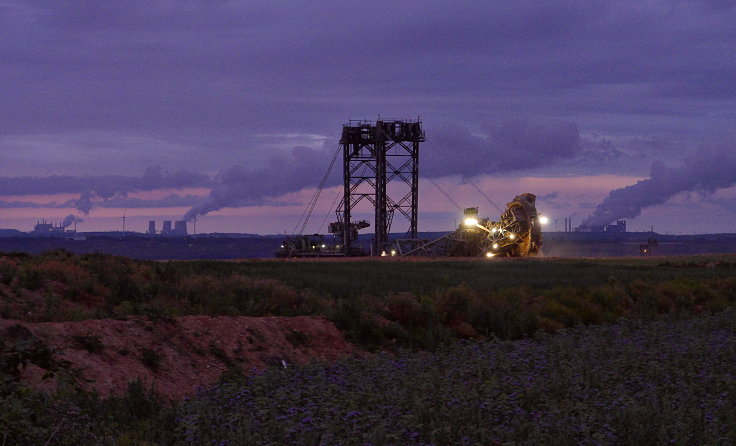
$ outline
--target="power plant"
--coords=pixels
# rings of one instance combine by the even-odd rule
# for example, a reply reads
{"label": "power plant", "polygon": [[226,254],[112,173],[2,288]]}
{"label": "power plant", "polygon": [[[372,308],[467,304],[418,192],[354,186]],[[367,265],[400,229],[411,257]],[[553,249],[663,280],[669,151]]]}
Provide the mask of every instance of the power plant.
{"label": "power plant", "polygon": [[[176,236],[183,237],[188,235],[187,226],[187,222],[182,220],[174,222],[174,225],[172,229],[172,220],[164,220],[162,228],[160,235],[167,236]],[[155,221],[149,221],[149,234],[155,234]]]}
{"label": "power plant", "polygon": [[[36,223],[32,232],[31,233],[35,235],[47,235],[58,234],[71,233],[76,232],[76,229],[72,230],[67,230],[68,225],[58,224],[60,225],[55,225],[51,222],[46,222],[46,219]],[[75,223],[74,223],[76,228],[76,221]]]}
{"label": "power plant", "polygon": [[[29,233],[34,236],[70,236],[77,233],[76,227],[77,221],[83,221],[71,215],[64,219],[64,222],[56,225],[52,222],[48,222],[45,220],[37,221],[33,230]],[[144,235],[152,236],[185,237],[189,235],[187,227],[187,222],[183,220],[175,221],[172,228],[172,220],[165,220],[162,224],[162,230],[158,233],[155,220],[149,220],[148,225],[148,229]],[[94,233],[98,235],[104,233]],[[122,233],[125,234],[124,228]],[[69,228],[73,225],[73,229]]]}
{"label": "power plant", "polygon": [[581,225],[575,228],[575,232],[596,232],[619,233],[626,233],[626,220],[618,220],[616,224],[602,225]]}

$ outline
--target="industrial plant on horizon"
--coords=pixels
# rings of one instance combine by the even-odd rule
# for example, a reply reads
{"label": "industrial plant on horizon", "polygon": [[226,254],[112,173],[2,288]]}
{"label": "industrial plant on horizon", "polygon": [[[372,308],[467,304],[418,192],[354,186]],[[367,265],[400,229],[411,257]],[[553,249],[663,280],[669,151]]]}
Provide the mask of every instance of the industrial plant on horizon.
{"label": "industrial plant on horizon", "polygon": [[145,234],[151,235],[178,236],[183,237],[188,235],[187,226],[187,222],[183,220],[175,221],[174,226],[172,229],[172,220],[164,220],[162,229],[159,234],[156,229],[156,224],[155,220],[150,220],[149,223],[148,230]]}
{"label": "industrial plant on horizon", "polygon": [[[37,221],[33,229],[29,234],[39,237],[72,237],[77,238],[82,236],[77,234],[76,223],[84,220],[71,216],[74,218],[66,217],[62,223],[56,224],[50,221],[43,220]],[[158,235],[172,237],[188,237],[187,222],[183,220],[175,221],[172,228],[172,220],[164,220],[161,231],[156,231],[156,221],[150,219],[147,232],[144,235],[153,236]],[[112,231],[126,233],[125,228],[121,231]],[[68,228],[73,224],[73,229]]]}

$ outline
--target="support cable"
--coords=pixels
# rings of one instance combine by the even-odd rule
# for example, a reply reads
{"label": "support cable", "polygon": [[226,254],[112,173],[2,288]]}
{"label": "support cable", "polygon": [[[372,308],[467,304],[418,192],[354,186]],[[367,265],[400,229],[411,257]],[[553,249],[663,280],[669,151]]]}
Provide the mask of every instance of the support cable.
{"label": "support cable", "polygon": [[343,195],[342,191],[343,187],[340,193],[336,194],[335,198],[333,202],[325,215],[321,224],[321,227],[326,227],[324,226],[330,214],[332,213],[336,206],[339,200]]}
{"label": "support cable", "polygon": [[464,211],[463,210],[460,205],[457,204],[433,179],[429,178],[427,178],[453,205],[460,211]]}
{"label": "support cable", "polygon": [[305,228],[308,223],[311,216],[328,179],[332,169],[337,159],[341,149],[340,145],[334,154],[330,164],[319,185],[316,191],[296,225],[292,234],[292,236],[297,234],[297,228],[299,228],[298,235],[302,235]]}
{"label": "support cable", "polygon": [[483,192],[476,184],[471,181],[467,182],[478,191],[493,207],[495,207],[498,212],[502,214],[505,212],[491,200],[488,196],[488,195]]}

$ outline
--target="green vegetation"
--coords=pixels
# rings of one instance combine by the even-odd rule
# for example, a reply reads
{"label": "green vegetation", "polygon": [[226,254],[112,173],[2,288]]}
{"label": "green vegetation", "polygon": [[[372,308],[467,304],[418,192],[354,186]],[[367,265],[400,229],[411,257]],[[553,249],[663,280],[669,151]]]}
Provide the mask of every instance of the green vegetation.
{"label": "green vegetation", "polygon": [[[123,318],[130,315],[144,315],[154,319],[191,314],[265,316],[317,315],[333,320],[352,342],[369,349],[406,347],[430,349],[457,339],[497,337],[503,339],[520,339],[541,330],[552,331],[567,327],[615,322],[619,318],[651,318],[659,315],[719,311],[736,303],[736,257],[727,255],[673,258],[636,258],[581,260],[546,259],[442,261],[291,261],[242,261],[147,262],[101,254],[74,255],[58,249],[39,256],[7,255],[0,264],[0,283],[6,284],[1,310],[8,318],[8,302],[35,293],[44,296],[44,305],[23,318],[39,321],[60,321],[93,318]],[[84,348],[99,348],[89,344]]]}
{"label": "green vegetation", "polygon": [[162,360],[162,356],[160,352],[156,350],[147,348],[143,348],[140,352],[140,361],[153,372],[157,372],[160,366]]}
{"label": "green vegetation", "polygon": [[82,335],[73,335],[72,338],[75,344],[81,348],[91,353],[101,353],[104,349],[104,345],[99,335],[95,335],[94,333],[89,333]]}

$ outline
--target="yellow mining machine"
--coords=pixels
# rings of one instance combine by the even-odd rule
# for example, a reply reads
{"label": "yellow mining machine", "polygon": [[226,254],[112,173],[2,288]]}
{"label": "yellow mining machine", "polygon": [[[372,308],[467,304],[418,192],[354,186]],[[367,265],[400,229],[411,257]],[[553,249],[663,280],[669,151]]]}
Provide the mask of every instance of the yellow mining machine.
{"label": "yellow mining machine", "polygon": [[506,209],[497,221],[478,217],[478,207],[464,209],[464,220],[455,231],[437,239],[425,242],[407,251],[402,252],[402,244],[398,243],[392,253],[396,255],[452,256],[518,257],[535,256],[541,254],[542,240],[541,226],[545,219],[538,215],[535,205],[536,195],[529,193],[525,193],[516,197],[506,205]]}

